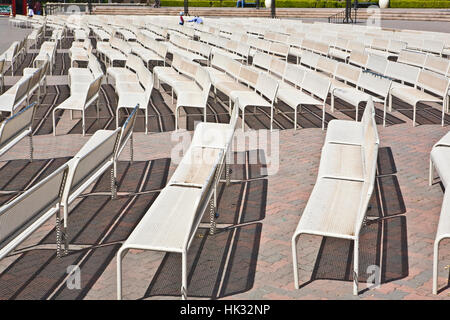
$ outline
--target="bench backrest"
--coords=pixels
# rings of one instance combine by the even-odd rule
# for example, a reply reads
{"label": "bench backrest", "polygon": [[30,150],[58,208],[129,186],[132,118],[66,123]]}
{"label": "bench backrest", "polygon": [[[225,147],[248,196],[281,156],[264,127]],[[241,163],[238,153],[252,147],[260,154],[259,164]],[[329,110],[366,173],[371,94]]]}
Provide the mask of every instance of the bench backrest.
{"label": "bench backrest", "polygon": [[436,40],[430,40],[425,38],[423,41],[423,45],[422,49],[423,51],[435,53],[441,55],[444,49],[444,44],[442,41]]}
{"label": "bench backrest", "polygon": [[268,51],[271,53],[277,56],[278,56],[282,57],[286,59],[288,55],[289,51],[289,45],[279,42],[271,42]]}
{"label": "bench backrest", "polygon": [[250,46],[244,42],[238,42],[236,49],[233,52],[247,59],[249,59],[248,58],[250,51]]}
{"label": "bench backrest", "polygon": [[29,129],[30,131],[32,128],[32,124],[34,116],[35,109],[36,103],[33,103],[22,110],[16,114],[10,117],[3,121],[0,125],[0,149],[11,141],[25,130]]}
{"label": "bench backrest", "polygon": [[365,51],[365,47],[364,43],[363,43],[359,41],[355,41],[353,40],[348,42],[348,48],[347,46],[348,51],[352,52],[354,51],[363,52]]}
{"label": "bench backrest", "polygon": [[388,62],[388,61],[385,57],[375,54],[370,54],[367,63],[366,68],[375,72],[381,75],[385,73]]}
{"label": "bench backrest", "polygon": [[15,95],[13,110],[12,110],[14,113],[14,110],[23,99],[27,96],[30,82],[32,78],[32,75],[28,75],[24,76],[16,83],[17,87]]}
{"label": "bench backrest", "polygon": [[[0,259],[14,249],[20,242],[13,243],[14,240],[22,234],[27,233],[22,239],[23,241],[34,229],[33,224],[41,224],[46,221],[39,221],[40,218],[48,211],[54,208],[59,204],[62,191],[64,187],[68,169],[67,165],[64,164],[47,177],[16,198],[0,208]],[[28,227],[33,230],[27,232]]]}
{"label": "bench backrest", "polygon": [[126,55],[130,54],[132,50],[130,45],[125,41],[119,38],[115,35],[111,38],[110,42],[110,46],[115,49]]}
{"label": "bench backrest", "polygon": [[331,76],[333,76],[335,75],[338,63],[336,60],[331,59],[321,56],[320,56],[317,63],[316,68],[316,69],[321,71]]}
{"label": "bench backrest", "polygon": [[209,45],[198,42],[199,41],[190,40],[189,45],[189,49],[194,52],[200,55],[209,59],[209,56],[210,58],[212,48]]}
{"label": "bench backrest", "polygon": [[5,59],[2,57],[0,57],[0,76],[3,76],[3,74],[6,70],[5,69],[5,64],[6,66]]}
{"label": "bench backrest", "polygon": [[260,52],[257,52],[254,56],[252,61],[253,65],[263,69],[265,70],[269,70],[272,60],[273,57],[271,55]]}
{"label": "bench backrest", "polygon": [[389,61],[386,69],[385,76],[411,84],[416,85],[420,71],[421,69],[417,67],[410,65],[405,64],[391,61]]}
{"label": "bench backrest", "polygon": [[391,80],[383,77],[376,76],[367,72],[361,72],[360,77],[357,84],[358,87],[371,92],[384,98],[387,98],[391,85]]}
{"label": "bench backrest", "polygon": [[303,46],[303,44],[304,34],[291,34],[291,35],[288,40],[288,42],[291,47],[302,48]]}
{"label": "bench backrest", "polygon": [[279,84],[279,82],[275,79],[267,74],[263,72],[260,72],[255,87],[256,91],[263,95],[266,98],[273,104],[274,101],[276,96]]}
{"label": "bench backrest", "polygon": [[131,54],[127,56],[126,67],[127,68],[132,70],[136,72],[143,62],[142,63],[142,59],[137,56],[133,54]]}
{"label": "bench backrest", "polygon": [[304,39],[302,42],[302,48],[307,50],[310,51],[314,51],[315,45],[315,41],[310,39]]}
{"label": "bench backrest", "polygon": [[118,145],[121,128],[117,128],[111,135],[99,141],[96,141],[95,147],[88,150],[80,150],[71,161],[73,162],[69,165],[69,169],[67,183],[64,189],[63,198],[67,202],[71,193],[72,193],[91,177],[91,175],[107,162],[111,160],[115,154],[116,149]]}
{"label": "bench backrest", "polygon": [[312,52],[306,51],[304,52],[303,53],[300,62],[301,64],[306,66],[314,70],[316,69],[319,59],[320,56],[319,55]]}
{"label": "bench backrest", "polygon": [[88,58],[88,67],[91,72],[95,78],[101,75],[103,75],[103,71],[99,62],[97,58],[91,53]]}
{"label": "bench backrest", "polygon": [[[44,69],[44,65],[42,65],[42,66],[32,73],[31,76],[27,90],[29,97],[32,92],[33,91],[37,89],[40,84],[41,78],[42,73]],[[48,60],[46,60],[45,63],[48,63]]]}
{"label": "bench backrest", "polygon": [[349,64],[342,63],[338,63],[334,77],[337,79],[341,79],[352,84],[356,85],[362,71],[359,67],[356,67]]}
{"label": "bench backrest", "polygon": [[449,76],[450,74],[450,60],[445,58],[443,58],[430,54],[428,54],[425,59],[424,68],[438,73],[444,75]]}
{"label": "bench backrest", "polygon": [[407,47],[407,43],[406,42],[392,39],[389,41],[388,51],[394,53],[399,53]]}
{"label": "bench backrest", "polygon": [[281,78],[282,78],[285,73],[287,62],[283,60],[277,58],[273,58],[271,61],[269,70],[270,70],[271,73],[276,75]]}
{"label": "bench backrest", "polygon": [[258,71],[251,69],[243,65],[242,64],[239,73],[238,79],[249,85],[253,87],[255,87],[258,79],[259,73]]}
{"label": "bench backrest", "polygon": [[420,72],[417,83],[417,86],[426,90],[432,93],[441,97],[445,98],[448,93],[449,87],[449,78],[431,71],[423,69]]}
{"label": "bench backrest", "polygon": [[329,44],[322,42],[316,41],[314,47],[314,52],[319,53],[319,54],[327,56],[329,51]]}
{"label": "bench backrest", "polygon": [[208,99],[211,86],[211,82],[210,77],[208,71],[204,69],[205,68],[199,66],[196,73],[195,77],[195,81],[197,85],[201,88],[203,93],[204,104],[206,107],[207,99]]}
{"label": "bench backrest", "polygon": [[[364,181],[362,191],[360,197],[360,205],[356,223],[355,225],[354,234],[358,236],[364,220],[368,206],[370,200],[373,192],[376,173],[379,140],[374,115],[371,111],[365,116],[371,119],[366,120],[364,131],[362,150]],[[373,102],[371,98],[367,103],[366,107],[373,108]]]}
{"label": "bench backrest", "polygon": [[423,67],[425,63],[426,58],[426,54],[411,51],[407,50],[402,50],[399,54],[397,61],[398,62],[412,65],[420,67]]}
{"label": "bench backrest", "polygon": [[349,59],[349,63],[359,66],[359,67],[366,68],[367,63],[369,58],[369,55],[363,51],[353,50],[352,49]]}
{"label": "bench backrest", "polygon": [[330,80],[324,77],[318,75],[312,72],[306,72],[304,78],[302,82],[302,88],[317,97],[323,101],[326,101],[331,84]]}
{"label": "bench backrest", "polygon": [[133,109],[132,111],[122,126],[120,132],[119,138],[119,142],[114,154],[114,158],[117,159],[128,141],[133,133],[133,131],[137,115],[138,110],[140,106],[137,104]]}
{"label": "bench backrest", "polygon": [[303,80],[306,73],[305,70],[302,69],[296,65],[294,65],[289,63],[286,65],[286,69],[283,78],[284,81],[292,84],[296,86],[297,87],[301,87],[302,85]]}
{"label": "bench backrest", "polygon": [[387,51],[389,44],[389,40],[381,38],[373,38],[370,43],[370,47],[374,49],[382,50],[383,51]]}

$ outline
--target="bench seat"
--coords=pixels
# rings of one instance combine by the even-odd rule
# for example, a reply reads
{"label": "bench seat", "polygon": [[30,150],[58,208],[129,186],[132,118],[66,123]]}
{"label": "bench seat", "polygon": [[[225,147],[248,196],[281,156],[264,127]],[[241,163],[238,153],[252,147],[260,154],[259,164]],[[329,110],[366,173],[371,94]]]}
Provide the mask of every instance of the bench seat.
{"label": "bench seat", "polygon": [[341,144],[362,145],[362,140],[361,133],[363,129],[362,126],[362,122],[356,122],[352,120],[342,120],[334,119],[328,123],[327,132],[326,136],[325,143],[337,143]]}
{"label": "bench seat", "polygon": [[326,177],[338,179],[342,179],[360,181],[364,180],[362,152],[361,146],[346,144],[325,144],[322,151],[318,176],[321,177]]}
{"label": "bench seat", "polygon": [[202,196],[202,190],[197,188],[190,188],[179,186],[168,186],[160,194],[122,246],[121,250],[130,248],[148,250],[152,250],[168,252],[183,253],[185,250],[186,235],[189,234],[192,227],[192,223],[197,211],[197,208]]}
{"label": "bench seat", "polygon": [[360,199],[363,186],[363,182],[359,181],[353,181],[324,178],[320,178],[315,185],[305,208],[302,214],[302,217],[295,232],[300,231],[310,234],[333,236],[337,234],[341,235],[354,236],[354,228],[360,203],[354,199]]}

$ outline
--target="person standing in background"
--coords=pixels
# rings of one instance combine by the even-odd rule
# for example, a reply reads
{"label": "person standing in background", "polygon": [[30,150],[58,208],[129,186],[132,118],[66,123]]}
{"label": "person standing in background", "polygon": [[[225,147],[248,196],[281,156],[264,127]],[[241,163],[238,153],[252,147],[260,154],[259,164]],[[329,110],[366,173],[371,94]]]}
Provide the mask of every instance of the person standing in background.
{"label": "person standing in background", "polygon": [[184,18],[183,17],[184,13],[182,12],[181,11],[179,17],[180,19],[179,24],[182,25],[184,25]]}
{"label": "person standing in background", "polygon": [[42,7],[40,2],[39,0],[35,2],[34,9],[34,13],[38,15],[41,15],[42,13]]}
{"label": "person standing in background", "polygon": [[28,12],[28,16],[31,17],[34,15],[33,6],[34,8],[33,4],[33,0],[27,0]]}

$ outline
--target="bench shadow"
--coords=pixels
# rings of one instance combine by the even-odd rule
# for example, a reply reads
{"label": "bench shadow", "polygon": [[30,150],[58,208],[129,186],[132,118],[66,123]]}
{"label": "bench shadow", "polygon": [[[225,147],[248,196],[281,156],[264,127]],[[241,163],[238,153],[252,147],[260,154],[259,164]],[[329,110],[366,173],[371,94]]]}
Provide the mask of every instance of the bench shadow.
{"label": "bench shadow", "polygon": [[[188,253],[188,297],[216,299],[248,291],[253,287],[262,228],[262,221],[265,217],[268,185],[267,174],[265,170],[265,159],[263,150],[252,150],[244,152],[236,152],[233,156],[236,164],[231,165],[232,171],[231,176],[232,182],[227,187],[223,181],[219,186],[218,205],[217,232],[211,236],[207,227],[209,222],[209,212],[205,213],[202,220],[204,224],[199,228]],[[146,291],[141,299],[157,296],[179,296],[181,284],[181,255],[173,253],[166,253]]]}
{"label": "bench shadow", "polygon": [[[248,291],[253,287],[262,228],[262,223],[254,223],[248,225],[233,227],[218,231],[214,236],[210,236],[207,229],[199,229],[188,253],[188,293],[189,297],[217,299]],[[181,254],[167,253],[164,258],[145,293],[141,299],[157,296],[179,296],[181,284]]]}
{"label": "bench shadow", "polygon": [[[346,115],[355,121],[356,118],[356,111],[354,106],[338,98],[335,98],[335,109],[340,112]],[[375,112],[375,120],[378,125],[383,124],[383,104],[376,103]],[[389,126],[397,124],[405,123],[406,122],[394,116],[387,110],[386,117],[386,126]],[[366,103],[363,102],[358,105],[358,121],[361,121],[363,113],[364,112]],[[331,97],[326,101],[330,106],[331,102]]]}
{"label": "bench shadow", "polygon": [[[116,200],[111,200],[109,195],[104,192],[109,192],[110,178],[109,170],[98,179],[90,195],[84,195],[69,214],[69,239],[71,245],[81,245],[83,249],[70,251],[68,255],[62,258],[57,258],[55,249],[28,247],[26,252],[19,254],[18,258],[0,274],[0,300],[19,299],[83,299],[114,258],[117,251],[147,211],[158,195],[158,190],[165,186],[170,164],[170,159],[157,159],[150,161],[136,161],[131,164],[126,161],[119,161],[118,170],[119,192],[141,193],[135,196],[121,196]],[[80,289],[70,290],[64,283],[69,265],[78,265],[82,273]],[[55,229],[53,227],[37,245],[54,247],[56,236]]]}
{"label": "bench shadow", "polygon": [[[416,111],[416,124],[421,125],[431,124],[435,124],[440,125],[442,117],[442,106],[435,104],[431,105],[424,103],[418,103]],[[393,98],[393,110],[396,110],[405,116],[412,120],[413,118],[413,107],[402,101],[394,97]],[[444,116],[444,124],[446,125],[450,124],[450,117],[447,113]]]}
{"label": "bench shadow", "polygon": [[[379,151],[377,169],[378,174],[374,189],[374,193],[369,204],[366,225],[362,228],[360,236],[359,269],[359,282],[361,286],[365,281],[369,287],[363,289],[360,285],[360,293],[367,291],[376,280],[379,285],[407,277],[409,273],[407,235],[406,208],[398,181],[395,174],[397,171],[390,147],[381,147]],[[299,287],[303,287],[315,280],[321,279],[347,281],[353,281],[353,241],[328,237],[323,237],[310,279]]]}
{"label": "bench shadow", "polygon": [[[150,161],[119,162],[118,167],[119,196],[117,200],[110,200],[110,172],[106,172],[98,179],[90,192],[83,194],[69,215],[69,239],[72,249],[66,257],[58,258],[54,249],[56,236],[55,228],[51,229],[38,244],[25,248],[27,250],[17,254],[17,259],[0,274],[0,299],[82,299],[86,296],[114,258],[123,241],[127,238],[151,205],[167,182],[170,164],[170,159],[158,159]],[[209,228],[203,227],[198,230],[189,253],[189,257],[192,267],[190,273],[190,296],[217,298],[247,291],[253,287],[260,240],[267,198],[267,181],[264,168],[264,154],[260,149],[234,154],[245,159],[244,164],[237,163],[232,166],[231,183],[226,189],[224,183],[220,184],[218,229],[214,237],[208,234]],[[166,292],[178,297],[180,286],[176,285],[177,291],[162,291],[160,283],[173,273],[182,275],[173,270],[173,262],[179,258],[168,253],[159,267],[157,273],[145,295],[162,295]],[[8,186],[19,177],[30,179],[31,175],[25,177],[19,172],[24,172],[29,164],[25,161],[16,160],[9,163],[0,170],[0,176],[9,174]],[[82,271],[81,289],[70,290],[65,284],[69,265],[78,265]],[[54,164],[36,160],[33,167],[34,173],[47,164],[47,169],[41,172],[42,178],[52,170]],[[129,192],[128,196],[120,195],[120,192]],[[255,163],[251,163],[250,159],[257,159]],[[73,246],[81,246],[76,251]]]}

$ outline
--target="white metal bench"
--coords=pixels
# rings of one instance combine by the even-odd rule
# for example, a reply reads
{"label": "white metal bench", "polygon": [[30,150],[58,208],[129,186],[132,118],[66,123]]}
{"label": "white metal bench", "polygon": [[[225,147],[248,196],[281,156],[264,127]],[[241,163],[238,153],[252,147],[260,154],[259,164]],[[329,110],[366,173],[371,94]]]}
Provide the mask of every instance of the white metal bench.
{"label": "white metal bench", "polygon": [[[67,237],[69,205],[90,185],[111,166],[111,195],[114,200],[116,193],[116,164],[118,157],[128,141],[132,138],[133,127],[138,106],[136,106],[122,128],[114,130],[99,130],[94,134],[71,160],[61,166],[53,173],[17,197],[0,208],[0,259],[6,256],[53,215],[56,214],[57,254],[59,258],[68,252],[69,246]],[[63,209],[64,225],[61,227],[61,211]],[[61,250],[64,241],[64,251]]]}
{"label": "white metal bench", "polygon": [[72,115],[72,111],[80,111],[82,118],[82,131],[83,137],[85,134],[85,110],[96,101],[97,117],[98,120],[99,116],[99,93],[103,76],[101,75],[92,81],[87,85],[84,83],[77,83],[71,85],[71,95],[65,100],[60,104],[54,108],[52,112],[53,134],[55,137],[56,133],[56,125],[55,112],[58,110],[70,110]]}
{"label": "white metal bench", "polygon": [[448,133],[443,137],[434,145],[430,154],[429,181],[429,185],[432,186],[435,170],[437,172],[443,185],[444,185],[445,191],[443,199],[439,222],[434,244],[433,269],[433,294],[437,294],[438,280],[438,269],[439,249],[439,245],[441,241],[450,237],[450,192],[447,192],[448,183],[450,182],[450,168],[449,164],[450,156],[450,134]]}
{"label": "white metal bench", "polygon": [[[177,253],[182,254],[182,281],[181,292],[182,298],[186,299],[188,294],[187,269],[187,253],[206,209],[210,206],[211,228],[212,234],[214,227],[214,216],[216,205],[216,190],[221,175],[225,167],[233,136],[237,120],[238,108],[235,104],[229,124],[217,126],[217,124],[203,123],[199,132],[195,131],[193,141],[166,187],[160,193],[155,201],[117,253],[117,298],[122,299],[122,260],[129,249],[136,249]],[[203,136],[206,131],[213,136],[207,137]]]}
{"label": "white metal bench", "polygon": [[[367,112],[360,133],[362,145],[346,144],[344,140],[339,143],[327,142],[323,148],[318,178],[292,238],[292,248],[295,288],[299,289],[297,250],[297,239],[302,234],[309,234],[350,240],[354,241],[353,282],[353,294],[358,295],[359,251],[359,236],[364,223],[367,209],[373,190],[375,179],[378,149],[379,141],[373,112]],[[335,154],[341,157],[342,168],[329,161],[322,161]],[[370,99],[367,106],[373,110],[373,103]],[[345,159],[359,156],[360,164],[353,159]],[[355,176],[355,169],[360,172],[361,176]],[[331,161],[338,159],[333,157]]]}
{"label": "white metal bench", "polygon": [[3,121],[0,125],[0,157],[4,154],[22,139],[27,136],[29,136],[30,158],[31,162],[33,159],[33,149],[32,130],[32,126],[36,103],[31,104],[19,112]]}
{"label": "white metal bench", "polygon": [[416,112],[417,104],[421,102],[434,102],[442,104],[442,115],[441,124],[444,125],[444,120],[445,112],[448,112],[448,95],[450,83],[449,79],[446,77],[427,70],[421,70],[418,76],[416,87],[408,87],[404,86],[400,87],[393,87],[389,93],[389,109],[392,110],[392,97],[395,97],[405,102],[413,107],[413,126],[416,126]]}

